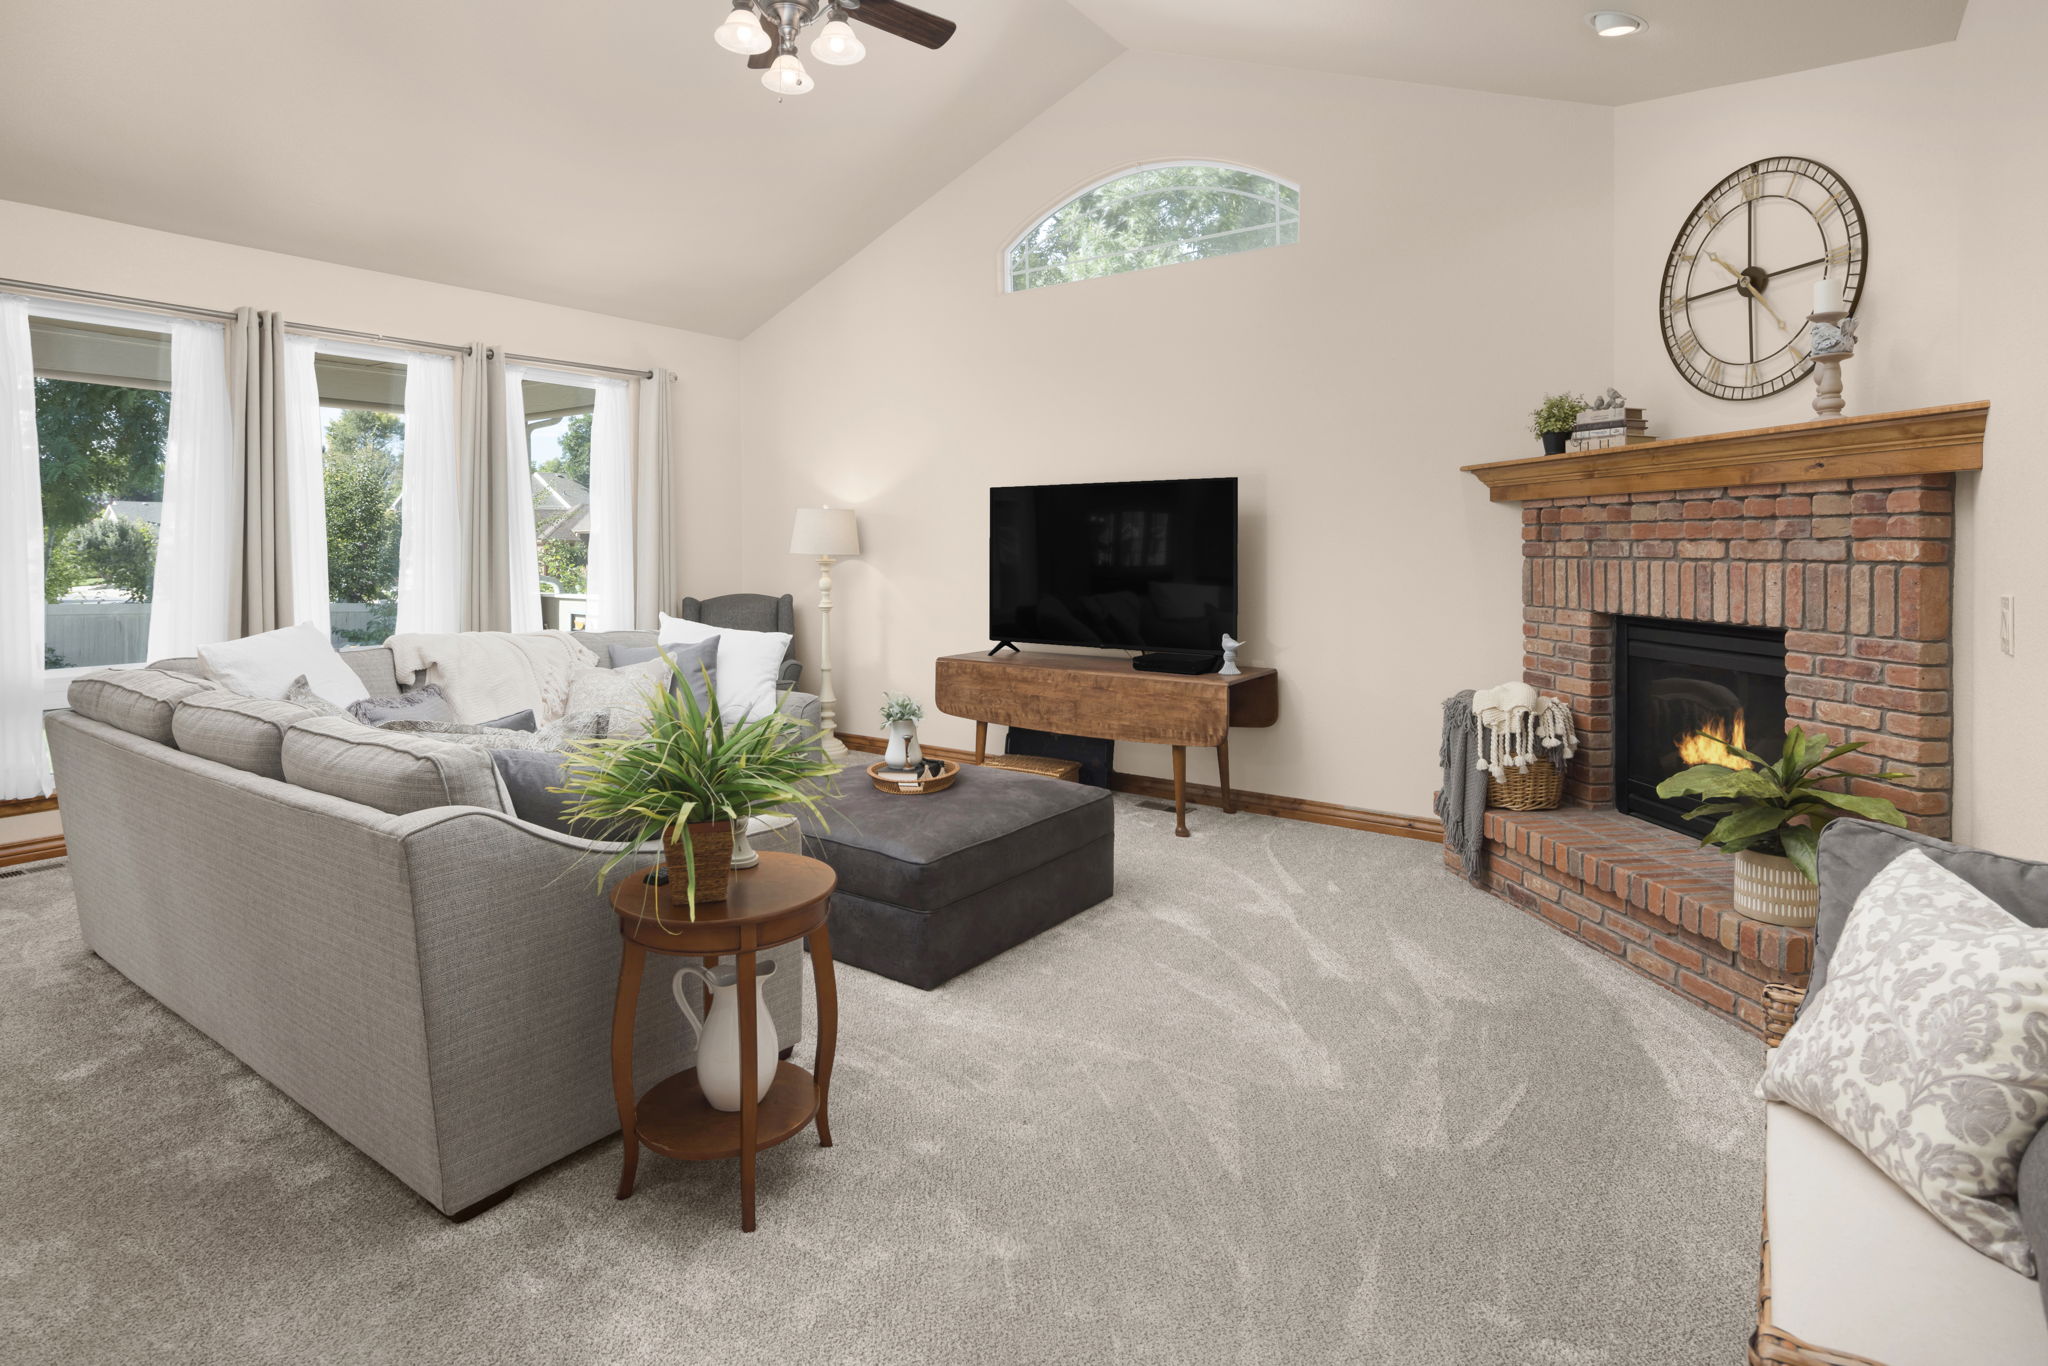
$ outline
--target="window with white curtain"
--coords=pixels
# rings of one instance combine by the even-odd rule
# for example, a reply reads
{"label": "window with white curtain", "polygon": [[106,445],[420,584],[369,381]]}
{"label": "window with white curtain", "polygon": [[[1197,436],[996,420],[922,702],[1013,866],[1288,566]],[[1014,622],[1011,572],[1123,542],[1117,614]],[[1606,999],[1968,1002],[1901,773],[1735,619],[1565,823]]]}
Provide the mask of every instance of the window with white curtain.
{"label": "window with white curtain", "polygon": [[288,342],[286,387],[296,615],[324,626],[337,646],[380,644],[396,631],[454,631],[459,607],[454,370],[451,356],[294,335]]}
{"label": "window with white curtain", "polygon": [[538,626],[547,629],[627,629],[633,625],[632,578],[631,388],[629,381],[609,376],[528,368],[508,377],[508,392],[518,396],[532,499],[534,566],[539,605]]}

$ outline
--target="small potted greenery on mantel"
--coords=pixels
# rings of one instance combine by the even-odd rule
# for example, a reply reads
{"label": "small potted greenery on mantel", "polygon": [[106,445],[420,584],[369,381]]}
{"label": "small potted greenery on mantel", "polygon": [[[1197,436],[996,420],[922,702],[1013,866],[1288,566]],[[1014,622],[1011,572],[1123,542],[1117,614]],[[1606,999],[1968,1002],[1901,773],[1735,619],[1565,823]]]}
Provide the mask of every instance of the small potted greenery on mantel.
{"label": "small potted greenery on mantel", "polygon": [[1540,438],[1546,456],[1565,453],[1567,441],[1578,420],[1578,416],[1588,405],[1584,397],[1570,394],[1547,395],[1531,415],[1531,431]]}
{"label": "small potted greenery on mantel", "polygon": [[[1780,760],[1770,764],[1747,750],[1727,745],[1728,752],[1751,766],[1744,769],[1704,762],[1666,779],[1656,789],[1660,798],[1695,797],[1701,799],[1687,819],[1720,818],[1700,841],[1735,855],[1734,907],[1739,915],[1776,924],[1810,927],[1815,921],[1818,902],[1817,843],[1824,826],[1844,813],[1903,827],[1906,819],[1890,800],[1828,790],[1819,784],[1847,776],[1818,772],[1840,757],[1863,748],[1863,741],[1823,749],[1826,741],[1795,725],[1786,732]],[[1877,782],[1904,775],[1885,771],[1871,776]]]}
{"label": "small potted greenery on mantel", "polygon": [[684,900],[693,921],[698,903],[727,900],[732,869],[734,823],[780,808],[801,807],[824,821],[817,802],[838,766],[825,758],[801,723],[778,711],[730,726],[722,720],[714,686],[706,678],[702,704],[674,661],[668,661],[677,685],[652,691],[647,728],[639,734],[586,741],[571,747],[560,791],[573,799],[564,811],[569,820],[595,822],[623,844],[600,871],[600,882],[622,863],[640,855],[642,844],[661,841],[672,900]]}

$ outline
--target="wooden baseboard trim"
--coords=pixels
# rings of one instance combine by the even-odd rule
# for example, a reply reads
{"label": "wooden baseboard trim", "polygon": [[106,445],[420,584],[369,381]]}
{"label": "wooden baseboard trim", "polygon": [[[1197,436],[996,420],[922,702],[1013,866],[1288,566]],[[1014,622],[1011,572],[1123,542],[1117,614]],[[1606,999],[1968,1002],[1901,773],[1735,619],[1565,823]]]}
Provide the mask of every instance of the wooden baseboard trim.
{"label": "wooden baseboard trim", "polygon": [[64,838],[60,835],[39,839],[0,845],[0,868],[61,857],[66,853]]}
{"label": "wooden baseboard trim", "polygon": [[39,813],[58,809],[58,799],[53,793],[46,796],[0,801],[0,819]]}
{"label": "wooden baseboard trim", "polygon": [[[1441,822],[1435,818],[1388,813],[1308,799],[1233,790],[1234,805],[1241,811],[1428,842],[1441,842],[1443,835]],[[1171,779],[1112,772],[1111,790],[1171,801],[1174,791]],[[1189,805],[1221,807],[1221,789],[1213,785],[1187,783],[1185,791]],[[884,753],[887,745],[881,738],[840,733],[839,738],[851,750],[866,753]],[[973,751],[925,745],[922,750],[931,757],[966,763],[972,763]]]}

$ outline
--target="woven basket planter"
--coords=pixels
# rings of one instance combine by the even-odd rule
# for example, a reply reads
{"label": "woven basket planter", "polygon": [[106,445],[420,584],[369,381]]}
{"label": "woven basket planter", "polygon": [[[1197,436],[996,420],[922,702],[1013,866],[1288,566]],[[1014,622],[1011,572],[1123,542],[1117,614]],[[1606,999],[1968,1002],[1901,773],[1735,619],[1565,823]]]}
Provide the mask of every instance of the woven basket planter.
{"label": "woven basket planter", "polygon": [[1561,805],[1564,783],[1563,773],[1554,763],[1546,759],[1536,759],[1527,769],[1507,767],[1504,778],[1496,779],[1489,776],[1486,801],[1489,807],[1521,811],[1551,810]]}

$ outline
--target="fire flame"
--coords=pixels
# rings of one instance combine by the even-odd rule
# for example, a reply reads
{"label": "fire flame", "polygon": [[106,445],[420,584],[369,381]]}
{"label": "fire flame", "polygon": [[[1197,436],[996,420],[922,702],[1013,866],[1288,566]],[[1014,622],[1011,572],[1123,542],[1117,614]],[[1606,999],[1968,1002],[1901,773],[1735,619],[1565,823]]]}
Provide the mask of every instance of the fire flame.
{"label": "fire flame", "polygon": [[1732,720],[1716,717],[1705,723],[1699,731],[1682,738],[1678,747],[1680,757],[1687,765],[1712,764],[1736,770],[1753,768],[1751,762],[1731,752],[1731,747],[1748,749],[1744,716],[1739,712]]}

